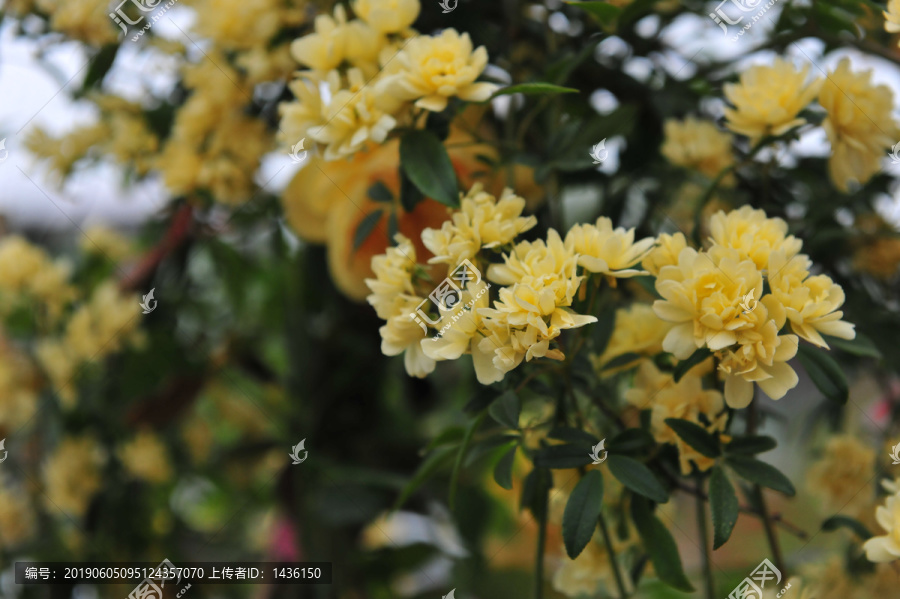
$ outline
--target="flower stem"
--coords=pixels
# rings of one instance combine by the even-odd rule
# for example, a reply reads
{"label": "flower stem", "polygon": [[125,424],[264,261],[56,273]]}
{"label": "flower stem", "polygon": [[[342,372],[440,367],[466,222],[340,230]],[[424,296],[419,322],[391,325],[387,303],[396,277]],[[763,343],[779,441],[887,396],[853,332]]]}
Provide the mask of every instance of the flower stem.
{"label": "flower stem", "polygon": [[[705,588],[705,594],[707,599],[714,599],[715,595],[715,586],[711,564],[711,555],[708,534],[708,529],[706,517],[705,502],[704,498],[698,494],[695,498],[696,514],[702,550],[701,554],[703,567]],[[698,489],[702,489],[702,480],[697,479]]]}
{"label": "flower stem", "polygon": [[625,599],[628,595],[618,564],[609,533],[604,517],[601,512],[599,516],[598,521],[604,540],[609,558],[621,599]]}
{"label": "flower stem", "polygon": [[[788,577],[787,571],[772,519],[769,513],[761,486],[758,484],[753,485],[753,491],[763,524],[769,546],[772,553],[775,565],[781,572],[784,578]],[[757,429],[757,413],[756,402],[752,402],[748,408],[747,421],[747,434],[754,435]]]}

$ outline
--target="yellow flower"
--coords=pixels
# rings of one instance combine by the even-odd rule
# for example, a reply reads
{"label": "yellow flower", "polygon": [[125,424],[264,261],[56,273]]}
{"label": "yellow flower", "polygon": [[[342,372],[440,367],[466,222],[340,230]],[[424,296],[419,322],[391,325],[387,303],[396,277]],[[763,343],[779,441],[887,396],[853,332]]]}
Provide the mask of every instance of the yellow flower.
{"label": "yellow flower", "polygon": [[[752,401],[754,381],[772,399],[779,399],[798,384],[798,376],[787,362],[797,354],[798,338],[794,335],[777,335],[785,322],[784,308],[770,295],[766,295],[749,315],[744,315],[753,328],[740,330],[739,346],[723,350],[719,368],[725,377],[725,400],[733,408],[744,408]],[[771,311],[773,318],[768,318]]]}
{"label": "yellow flower", "polygon": [[171,477],[172,472],[166,448],[158,436],[148,430],[142,430],[131,440],[119,448],[118,455],[128,473],[137,478],[152,483],[161,483],[166,481]]}
{"label": "yellow flower", "polygon": [[846,193],[852,180],[864,185],[879,170],[884,153],[900,136],[900,129],[893,117],[893,93],[887,85],[874,85],[871,80],[872,71],[852,72],[849,58],[844,58],[830,74],[819,95],[819,101],[828,114],[822,123],[831,144],[832,152],[829,162],[830,175],[836,187]]}
{"label": "yellow flower", "polygon": [[662,352],[662,343],[672,324],[660,319],[649,305],[635,302],[631,307],[617,310],[615,318],[615,326],[604,353],[595,359],[595,365],[600,367],[616,357],[629,353],[634,353],[640,356],[651,356]]}
{"label": "yellow flower", "polygon": [[422,36],[411,39],[395,58],[400,68],[398,73],[386,77],[376,86],[378,96],[385,94],[404,101],[414,99],[417,107],[436,112],[444,111],[450,97],[458,97],[463,100],[478,102],[487,100],[498,86],[490,83],[475,83],[487,64],[488,56],[484,46],[473,51],[472,43],[467,33],[461,34],[449,27],[436,37]]}
{"label": "yellow flower", "polygon": [[900,271],[900,238],[871,238],[866,240],[866,243],[854,252],[853,261],[854,267],[858,270],[884,280],[889,280]]}
{"label": "yellow flower", "polygon": [[0,336],[0,429],[15,430],[29,422],[36,411],[40,382],[37,371],[29,359],[20,351]]}
{"label": "yellow flower", "polygon": [[875,473],[875,450],[851,435],[840,435],[831,438],[827,443],[824,454],[811,468],[807,477],[807,484],[811,492],[822,499],[823,508],[827,513],[844,512],[852,516],[858,515],[860,510],[869,504],[870,496],[859,491],[866,487]]}
{"label": "yellow flower", "polygon": [[626,278],[647,274],[647,272],[631,268],[643,259],[653,247],[656,240],[649,238],[634,242],[634,228],[627,230],[620,227],[614,230],[610,219],[606,217],[599,217],[595,225],[583,224],[573,226],[567,234],[565,242],[567,249],[577,255],[578,265],[593,273],[598,273],[617,278]]}
{"label": "yellow flower", "polygon": [[[715,435],[724,431],[727,423],[727,414],[722,394],[716,390],[706,390],[702,388],[702,376],[713,367],[711,360],[693,368],[676,383],[671,375],[661,373],[651,360],[644,360],[639,367],[634,383],[634,387],[625,392],[625,399],[640,410],[649,408],[651,412],[651,430],[657,442],[674,444],[678,449],[681,471],[685,476],[691,473],[691,462],[701,471],[706,471],[714,465],[716,459],[705,456],[686,443],[681,438],[664,420],[671,418],[690,420]],[[705,416],[705,421],[700,419],[700,415]]]}
{"label": "yellow flower", "polygon": [[771,66],[765,65],[752,66],[741,74],[739,83],[725,84],[723,93],[735,108],[725,108],[726,124],[730,130],[750,137],[753,142],[770,135],[778,136],[807,121],[797,116],[816,96],[822,84],[820,79],[807,84],[810,67],[806,65],[799,71],[788,61],[777,58]]}
{"label": "yellow flower", "polygon": [[309,135],[316,141],[325,145],[324,158],[329,161],[351,156],[365,147],[370,140],[378,144],[383,143],[398,121],[390,114],[399,106],[388,98],[378,96],[373,88],[367,86],[361,70],[352,67],[347,73],[348,87],[342,87],[336,71],[330,72],[328,78],[333,94],[331,100],[324,109],[322,117],[324,124],[309,128]]}
{"label": "yellow flower", "polygon": [[202,36],[211,39],[218,47],[230,50],[245,49],[267,44],[282,27],[299,24],[302,18],[302,12],[296,9],[292,10],[281,9],[285,3],[275,0],[256,0],[250,3],[239,0],[198,0],[195,7],[197,14],[204,16],[194,22],[193,29]]}
{"label": "yellow flower", "polygon": [[72,356],[82,361],[92,360],[114,353],[128,344],[140,342],[141,334],[137,329],[141,311],[137,297],[122,295],[114,282],[106,281],[98,286],[88,302],[77,309],[67,325],[65,336],[66,347]]}
{"label": "yellow flower", "polygon": [[[561,566],[555,572],[552,581],[552,585],[555,590],[569,597],[596,596],[598,592],[598,585],[610,592],[616,588],[616,576],[611,564],[609,555],[602,540],[594,538],[574,560],[563,557]],[[627,592],[634,591],[630,576],[619,559],[617,564],[621,578],[625,584]],[[620,543],[614,543],[614,548],[618,554],[631,544]]]}
{"label": "yellow flower", "polygon": [[792,331],[804,339],[820,347],[829,348],[820,333],[846,339],[855,339],[854,325],[841,320],[843,312],[838,309],[843,305],[845,296],[842,288],[826,275],[809,276],[809,270],[812,264],[808,257],[802,254],[795,256],[790,260],[786,260],[783,251],[775,251],[769,259],[769,283],[772,295],[783,305]]}
{"label": "yellow flower", "polygon": [[752,290],[755,298],[762,295],[762,278],[753,261],[741,258],[737,250],[715,245],[708,252],[685,248],[680,252],[678,264],[661,268],[656,281],[656,288],[663,299],[654,302],[653,309],[661,319],[677,324],[668,332],[662,347],[679,359],[686,359],[697,349],[705,346],[714,351],[733,345],[743,331],[751,331],[759,324],[760,312],[756,311],[744,315],[741,305],[744,296]]}
{"label": "yellow flower", "polygon": [[358,20],[348,22],[344,5],[335,6],[333,17],[323,14],[317,16],[315,20],[315,32],[293,41],[291,47],[291,54],[299,62],[322,74],[338,68],[345,60],[361,68],[362,63],[375,63],[384,41],[383,36],[363,22]]}
{"label": "yellow flower", "polygon": [[[734,163],[731,135],[721,131],[711,122],[689,117],[683,121],[669,119],[664,124],[665,139],[660,152],[673,164],[696,170],[709,178],[714,178],[724,169]],[[730,175],[723,180],[723,184],[733,184],[733,176]]]}
{"label": "yellow flower", "polygon": [[43,305],[51,322],[56,320],[68,304],[75,299],[76,290],[68,284],[69,268],[63,262],[56,262],[42,249],[33,245],[20,236],[9,236],[0,240],[0,311],[11,310],[24,300],[30,304],[35,300]]}
{"label": "yellow flower", "polygon": [[409,27],[418,17],[420,10],[420,0],[356,0],[352,6],[357,16],[379,33],[387,34],[399,32]]}
{"label": "yellow flower", "polygon": [[887,6],[887,10],[882,12],[885,19],[884,27],[887,32],[894,33],[900,32],[900,0],[888,0]]}
{"label": "yellow flower", "polygon": [[511,189],[505,188],[499,200],[485,191],[482,183],[476,183],[461,201],[460,209],[453,213],[450,220],[444,222],[440,229],[425,229],[422,233],[422,242],[434,255],[428,263],[444,263],[454,267],[467,259],[473,259],[482,248],[496,248],[510,243],[520,234],[534,227],[538,223],[535,216],[522,217],[521,214],[525,206],[525,200],[515,195]]}
{"label": "yellow flower", "polygon": [[102,226],[92,226],[86,230],[80,242],[81,250],[89,254],[96,254],[111,260],[118,261],[131,257],[135,253],[132,241],[115,230]]}
{"label": "yellow flower", "polygon": [[64,344],[58,340],[42,339],[37,344],[35,352],[38,360],[45,371],[54,390],[60,398],[63,407],[68,408],[73,407],[76,397],[74,378],[77,373],[78,362],[67,350]]}
{"label": "yellow flower", "polygon": [[682,249],[687,248],[687,242],[684,234],[679,232],[674,234],[660,234],[656,241],[656,246],[647,254],[642,262],[643,269],[653,276],[657,276],[662,267],[677,264],[679,255]]}
{"label": "yellow flower", "polygon": [[108,16],[110,3],[105,0],[37,0],[36,4],[38,8],[49,16],[50,28],[55,31],[59,31],[72,38],[80,40],[92,46],[100,46],[110,43],[115,43],[120,30]]}
{"label": "yellow flower", "polygon": [[12,485],[6,476],[0,476],[0,532],[0,548],[10,550],[33,537],[36,530],[36,523],[32,503],[26,494],[20,489]]}
{"label": "yellow flower", "polygon": [[751,259],[759,270],[774,270],[768,266],[769,256],[774,252],[781,251],[790,259],[801,250],[802,242],[794,237],[787,235],[788,227],[786,222],[779,218],[767,218],[764,210],[755,210],[748,206],[744,206],[739,209],[728,212],[719,211],[710,218],[711,237],[715,244],[739,250],[742,259]]}
{"label": "yellow flower", "polygon": [[306,138],[310,129],[323,124],[323,105],[318,84],[303,78],[298,78],[287,84],[296,99],[295,101],[280,103],[279,108],[279,113],[281,117],[278,138],[281,143],[292,147],[301,140]]}
{"label": "yellow flower", "polygon": [[106,455],[99,443],[91,436],[65,437],[43,466],[43,479],[47,501],[47,509],[55,512],[60,510],[64,513],[78,517],[83,516],[91,499],[101,486],[100,469],[106,462]]}
{"label": "yellow flower", "polygon": [[880,563],[892,562],[900,558],[900,489],[893,481],[883,481],[883,486],[893,494],[886,498],[885,505],[876,507],[876,519],[878,523],[887,533],[886,535],[872,537],[864,543],[863,548],[869,561]]}

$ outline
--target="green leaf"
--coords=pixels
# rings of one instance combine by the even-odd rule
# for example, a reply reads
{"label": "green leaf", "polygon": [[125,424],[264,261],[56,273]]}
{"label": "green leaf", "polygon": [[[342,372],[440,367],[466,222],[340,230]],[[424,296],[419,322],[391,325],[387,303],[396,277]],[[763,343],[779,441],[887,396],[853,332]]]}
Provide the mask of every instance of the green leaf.
{"label": "green leaf", "polygon": [[458,480],[462,464],[471,442],[472,437],[475,431],[480,425],[486,413],[482,412],[474,418],[466,430],[464,437],[459,447],[452,471],[450,483],[450,489],[448,505],[451,511],[454,510],[456,493],[458,486]]}
{"label": "green leaf", "polygon": [[556,439],[570,443],[594,445],[600,441],[593,435],[580,429],[568,427],[554,427],[547,435],[548,438]]}
{"label": "green leaf", "polygon": [[369,198],[376,202],[392,202],[394,198],[393,194],[387,186],[380,180],[378,180],[368,188],[367,194]]}
{"label": "green leaf", "polygon": [[625,486],[634,492],[649,498],[658,503],[664,503],[668,501],[668,493],[650,469],[642,463],[632,458],[621,455],[610,454],[607,461],[610,472]]}
{"label": "green leaf", "polygon": [[775,448],[777,444],[776,440],[771,437],[765,436],[745,436],[743,437],[734,437],[729,443],[724,446],[726,453],[735,454],[756,454],[765,452]]}
{"label": "green leaf", "polygon": [[721,453],[721,448],[718,438],[707,431],[701,426],[691,421],[682,419],[668,418],[664,422],[672,428],[681,439],[704,456],[711,458],[718,457]]}
{"label": "green leaf", "polygon": [[677,589],[689,593],[695,591],[684,572],[677,546],[671,534],[662,522],[652,512],[646,499],[637,496],[632,498],[631,505],[631,511],[632,519],[642,540],[644,548],[650,558],[656,574],[660,580]]}
{"label": "green leaf", "polygon": [[444,465],[449,462],[449,458],[453,455],[454,447],[443,447],[431,453],[421,464],[412,478],[406,485],[401,492],[392,509],[396,510],[400,508],[412,494]]}
{"label": "green leaf", "polygon": [[443,144],[434,133],[426,130],[417,130],[402,136],[400,148],[401,167],[411,181],[424,195],[451,207],[458,207],[459,203],[457,178],[451,161]]}
{"label": "green leaf", "polygon": [[676,383],[692,368],[709,358],[712,354],[708,348],[703,347],[698,349],[690,356],[685,360],[678,362],[673,371],[673,377]]}
{"label": "green leaf", "polygon": [[[642,355],[633,352],[629,352],[618,356],[617,356],[604,364],[602,368],[604,370],[622,367],[628,365],[641,359]],[[632,365],[636,367],[636,364]]]}
{"label": "green leaf", "polygon": [[528,95],[566,93],[576,93],[580,91],[579,89],[566,87],[544,82],[533,82],[529,83],[519,84],[505,87],[500,89],[493,94],[492,98],[504,95],[519,93]]}
{"label": "green leaf", "polygon": [[601,510],[603,497],[603,477],[600,471],[591,470],[580,480],[573,490],[565,507],[562,524],[562,534],[567,554],[573,560],[580,554],[590,541],[597,525]]}
{"label": "green leaf", "polygon": [[558,469],[564,469],[581,467],[592,463],[594,461],[590,456],[591,448],[588,446],[566,444],[568,445],[558,445],[545,447],[535,452],[533,461],[535,465],[545,468]]}
{"label": "green leaf", "polygon": [[442,445],[454,444],[454,445],[460,442],[464,436],[464,429],[458,426],[454,426],[444,430],[435,437],[426,447],[426,451],[430,451]]}
{"label": "green leaf", "polygon": [[500,487],[508,490],[512,489],[512,471],[516,453],[518,446],[518,441],[504,452],[495,465],[493,473],[494,479]]}
{"label": "green leaf", "polygon": [[829,399],[843,404],[849,399],[849,385],[840,367],[830,356],[825,353],[826,350],[818,349],[805,345],[800,345],[797,354],[798,359],[817,388]]}
{"label": "green leaf", "polygon": [[406,213],[410,213],[414,211],[417,204],[426,199],[422,193],[413,183],[401,167],[399,170],[400,176],[400,201],[403,208]]}
{"label": "green leaf", "polygon": [[849,340],[823,335],[823,337],[828,344],[852,355],[860,357],[868,357],[876,359],[882,359],[883,355],[870,338],[862,334],[857,332],[855,339]]}
{"label": "green leaf", "polygon": [[727,476],[720,466],[716,465],[712,469],[709,486],[709,496],[713,526],[714,538],[714,549],[721,547],[730,537],[737,520],[739,511],[739,503],[734,489]]}
{"label": "green leaf", "polygon": [[631,428],[623,431],[611,439],[606,448],[610,453],[624,454],[639,453],[648,448],[654,445],[655,442],[652,436],[647,431],[637,428]]}
{"label": "green leaf", "polygon": [[848,528],[864,541],[867,540],[873,536],[866,526],[857,520],[851,517],[840,515],[836,515],[825,520],[822,525],[822,529],[826,531],[833,531],[843,527]]}
{"label": "green leaf", "polygon": [[507,391],[492,403],[488,410],[492,418],[502,425],[508,428],[517,429],[521,406],[520,400],[514,391]]}
{"label": "green leaf", "polygon": [[579,2],[567,0],[567,4],[580,8],[584,10],[601,25],[605,27],[610,27],[614,25],[616,20],[621,12],[621,8],[613,5],[607,2],[597,1]]}
{"label": "green leaf", "polygon": [[598,317],[598,321],[591,327],[591,337],[594,351],[597,355],[601,355],[607,347],[615,326],[616,311],[612,309],[608,309],[601,312]]}
{"label": "green leaf", "polygon": [[93,58],[81,88],[81,94],[102,83],[103,80],[111,68],[117,55],[120,45],[116,43],[104,45]]}
{"label": "green leaf", "polygon": [[388,235],[390,242],[391,246],[397,246],[396,236],[399,231],[398,224],[397,215],[395,211],[391,211],[388,221]]}
{"label": "green leaf", "polygon": [[359,224],[354,234],[353,245],[353,251],[356,252],[359,248],[373,232],[384,212],[383,210],[378,209],[365,216]]}
{"label": "green leaf", "polygon": [[789,496],[794,496],[796,491],[793,485],[787,477],[773,466],[748,456],[728,456],[725,461],[739,476],[753,483],[779,491]]}
{"label": "green leaf", "polygon": [[521,502],[521,508],[528,508],[537,521],[542,521],[546,514],[547,510],[549,492],[552,487],[553,480],[551,472],[545,468],[541,468],[536,466],[526,477],[523,483],[523,488]]}

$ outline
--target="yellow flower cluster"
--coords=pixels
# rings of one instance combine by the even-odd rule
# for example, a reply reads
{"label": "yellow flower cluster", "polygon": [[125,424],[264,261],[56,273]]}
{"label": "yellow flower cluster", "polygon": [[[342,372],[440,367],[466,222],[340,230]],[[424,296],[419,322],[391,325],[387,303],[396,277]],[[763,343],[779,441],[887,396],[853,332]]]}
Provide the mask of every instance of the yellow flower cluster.
{"label": "yellow flower cluster", "polygon": [[0,336],[0,429],[17,429],[27,423],[35,413],[37,404],[40,382],[37,371],[29,358],[5,339]]}
{"label": "yellow flower cluster", "polygon": [[595,358],[594,363],[597,368],[602,369],[604,365],[617,357],[632,353],[637,355],[634,361],[628,364],[621,364],[615,370],[619,370],[631,367],[642,357],[649,357],[662,352],[662,343],[672,325],[658,317],[650,305],[637,303],[628,308],[618,309],[615,316],[615,326],[603,354]]}
{"label": "yellow flower cluster", "polygon": [[64,438],[43,466],[42,478],[47,501],[47,509],[55,513],[61,511],[67,515],[80,517],[84,515],[93,496],[101,486],[100,470],[106,461],[107,457],[100,444],[91,435]]}
{"label": "yellow flower cluster", "polygon": [[[660,152],[673,164],[695,170],[709,178],[715,178],[721,171],[734,163],[732,148],[732,136],[716,128],[713,123],[689,117],[683,121],[669,119],[664,124],[665,139]],[[733,177],[729,175],[722,180],[725,185],[733,184]]]}
{"label": "yellow flower cluster", "polygon": [[128,473],[136,478],[152,483],[161,483],[167,481],[171,476],[172,471],[165,444],[160,439],[157,435],[148,430],[142,430],[132,439],[118,448],[118,456]]}
{"label": "yellow flower cluster", "polygon": [[30,243],[24,238],[14,235],[0,239],[0,314],[6,314],[24,304],[43,307],[51,324],[57,320],[66,306],[77,297],[76,290],[68,284],[69,269],[64,263],[55,261],[41,248]]}
{"label": "yellow flower cluster", "polygon": [[640,365],[632,388],[625,392],[625,399],[640,410],[651,409],[651,430],[657,442],[674,444],[678,450],[682,475],[690,475],[692,462],[700,471],[706,471],[715,464],[715,459],[706,457],[688,444],[664,421],[669,418],[689,420],[715,435],[725,432],[728,416],[722,394],[716,390],[703,389],[701,378],[713,368],[711,359],[691,369],[676,383],[672,375],[660,372],[651,360],[644,360]]}
{"label": "yellow flower cluster", "polygon": [[448,28],[436,36],[422,36],[410,28],[421,10],[419,0],[358,0],[352,5],[358,19],[349,19],[343,5],[336,6],[332,16],[325,14],[316,17],[314,32],[294,41],[291,46],[291,55],[307,68],[289,85],[297,100],[281,105],[281,141],[291,146],[308,136],[322,146],[326,161],[348,157],[366,148],[370,143],[381,144],[399,123],[413,124],[413,107],[442,112],[452,96],[468,101],[485,101],[498,86],[476,82],[487,64],[487,54],[484,48],[473,49],[469,36]]}
{"label": "yellow flower cluster", "polygon": [[[798,114],[817,97],[827,116],[821,124],[831,144],[832,153],[829,162],[830,177],[839,190],[847,192],[852,181],[864,184],[879,170],[884,151],[900,137],[900,128],[893,117],[893,94],[889,87],[871,83],[872,71],[852,72],[849,58],[845,58],[825,77],[808,82],[809,64],[799,71],[787,60],[777,59],[772,66],[756,65],[742,73],[739,83],[724,86],[725,97],[735,106],[725,110],[728,128],[737,133],[745,135],[754,143],[767,136],[777,136],[807,122]],[[893,25],[890,14],[886,13],[888,31]]]}
{"label": "yellow flower cluster", "polygon": [[866,488],[875,473],[875,450],[851,435],[840,435],[831,438],[825,448],[824,455],[812,466],[807,476],[807,485],[811,492],[822,499],[824,512],[831,514],[839,511],[854,517],[858,516],[863,508],[867,507],[870,500],[866,493],[860,493],[860,489]]}
{"label": "yellow flower cluster", "polygon": [[889,481],[885,480],[881,484],[890,494],[886,499],[884,505],[877,507],[875,515],[878,523],[887,534],[873,537],[866,541],[863,546],[868,560],[873,562],[880,563],[892,562],[900,558],[900,480]]}
{"label": "yellow flower cluster", "polygon": [[[663,341],[663,348],[679,359],[686,359],[697,349],[705,347],[717,353],[725,380],[725,399],[734,408],[746,407],[752,399],[754,382],[772,399],[779,399],[799,382],[797,375],[787,363],[797,352],[799,336],[817,345],[827,347],[820,332],[851,340],[855,335],[852,324],[840,321],[843,313],[838,310],[844,299],[842,290],[825,275],[809,277],[809,258],[798,253],[802,242],[787,234],[787,224],[780,219],[766,217],[764,212],[745,207],[727,214],[721,211],[711,219],[712,247],[707,250],[681,249],[675,262],[664,266],[660,255],[654,260],[660,267],[655,287],[663,299],[654,302],[654,310],[659,317],[675,324]],[[764,274],[772,292],[762,296]],[[790,323],[793,334],[779,334],[786,322]]]}
{"label": "yellow flower cluster", "polygon": [[9,550],[30,539],[34,535],[36,521],[31,501],[23,490],[11,484],[8,477],[0,475],[0,549]]}

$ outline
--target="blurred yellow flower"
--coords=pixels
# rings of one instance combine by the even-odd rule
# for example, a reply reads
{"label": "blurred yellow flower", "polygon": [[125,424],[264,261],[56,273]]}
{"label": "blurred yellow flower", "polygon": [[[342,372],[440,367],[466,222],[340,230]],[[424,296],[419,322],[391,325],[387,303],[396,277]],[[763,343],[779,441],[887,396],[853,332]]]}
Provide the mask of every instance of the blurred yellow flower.
{"label": "blurred yellow flower", "polygon": [[881,279],[888,280],[895,276],[900,270],[900,238],[869,238],[861,247],[854,252],[853,263],[856,269]]}
{"label": "blurred yellow flower", "polygon": [[844,313],[838,309],[843,305],[845,298],[844,290],[826,275],[810,276],[809,270],[812,264],[808,257],[802,253],[787,261],[783,251],[776,251],[769,257],[769,267],[770,273],[768,279],[772,294],[784,307],[792,331],[804,339],[820,347],[829,348],[821,333],[845,339],[855,339],[854,325],[841,320]]}
{"label": "blurred yellow flower", "polygon": [[[732,136],[720,130],[711,122],[689,117],[682,121],[667,119],[664,124],[665,139],[660,152],[673,164],[695,170],[710,178],[714,178],[724,169],[734,163],[732,148]],[[733,176],[729,175],[722,180],[723,185],[733,185]]]}
{"label": "blurred yellow flower", "polygon": [[741,74],[739,83],[724,84],[724,94],[735,108],[725,108],[726,125],[731,131],[748,136],[753,143],[768,135],[778,136],[792,128],[805,123],[804,119],[798,117],[799,112],[812,102],[822,85],[822,80],[807,81],[810,68],[807,64],[800,71],[784,59],[776,58],[772,65],[757,65],[749,68]]}
{"label": "blurred yellow flower", "polygon": [[882,12],[885,19],[884,27],[887,32],[894,33],[900,32],[900,0],[888,0],[887,6],[887,10]]}
{"label": "blurred yellow flower", "polygon": [[15,430],[29,422],[36,411],[40,384],[37,370],[26,355],[0,336],[0,429]]}
{"label": "blurred yellow flower", "polygon": [[70,37],[94,46],[100,46],[116,42],[120,30],[107,15],[110,3],[106,0],[36,0],[36,5],[41,11],[49,16],[49,23],[52,30],[61,32]]}
{"label": "blurred yellow flower", "polygon": [[66,263],[55,261],[40,247],[33,245],[23,238],[15,235],[0,239],[0,312],[6,312],[20,305],[23,301],[34,307],[35,300],[45,309],[51,322],[55,322],[66,306],[76,298],[76,290],[68,284],[69,269]]}
{"label": "blurred yellow flower", "polygon": [[90,435],[64,438],[43,466],[42,476],[47,502],[47,509],[53,512],[61,511],[68,515],[79,517],[84,515],[91,499],[101,486],[100,471],[107,458],[100,444]]}
{"label": "blurred yellow flower", "polygon": [[300,24],[303,15],[301,10],[289,7],[288,3],[277,0],[256,0],[252,2],[245,2],[241,0],[194,0],[196,14],[204,16],[194,21],[193,28],[200,36],[210,39],[219,47],[230,50],[251,48],[267,44],[280,28]]}
{"label": "blurred yellow flower", "polygon": [[871,494],[864,491],[875,474],[875,450],[853,436],[847,434],[835,436],[828,440],[823,456],[810,469],[807,475],[807,483],[809,490],[821,499],[824,511],[829,514],[841,512],[851,516],[858,516],[861,509],[867,508],[871,501]]}
{"label": "blurred yellow flower", "polygon": [[118,456],[127,472],[134,477],[150,483],[161,483],[171,479],[172,471],[166,447],[156,434],[148,430],[141,430],[130,440],[118,448]]}
{"label": "blurred yellow flower", "polygon": [[755,210],[747,205],[729,212],[719,211],[710,218],[710,236],[715,244],[738,250],[742,259],[751,259],[759,270],[772,270],[768,265],[770,255],[774,252],[782,251],[789,259],[801,251],[802,241],[787,233],[789,225],[781,218],[768,218],[763,210]]}
{"label": "blurred yellow flower", "polygon": [[616,357],[631,353],[646,357],[652,356],[662,352],[662,343],[672,324],[659,318],[649,304],[636,303],[629,307],[616,310],[615,321],[615,326],[606,348],[601,356],[593,358],[595,365],[600,368],[605,364]]}
{"label": "blurred yellow flower", "polygon": [[642,268],[650,274],[657,277],[662,267],[677,264],[679,255],[682,249],[687,248],[687,242],[684,234],[678,232],[674,234],[660,234],[656,240],[656,244],[645,257],[642,263]]}
{"label": "blurred yellow flower", "polygon": [[878,523],[887,534],[880,536],[874,536],[864,543],[863,548],[869,561],[880,563],[892,562],[900,558],[900,485],[895,481],[883,481],[882,485],[892,494],[887,497],[884,505],[876,507],[876,518]]}
{"label": "blurred yellow flower", "polygon": [[[553,575],[552,585],[555,590],[569,597],[596,596],[600,587],[604,588],[604,594],[612,592],[616,588],[615,573],[612,568],[609,554],[598,534],[573,561],[565,556],[561,558],[562,563]],[[620,575],[626,586],[626,592],[634,591],[631,579],[620,559],[616,560]],[[631,543],[613,542],[613,547],[617,554],[629,547]],[[612,535],[615,542],[619,540]]]}
{"label": "blurred yellow flower", "polygon": [[321,76],[347,61],[353,65],[362,68],[365,63],[374,65],[386,40],[375,30],[359,19],[348,22],[345,7],[339,4],[334,7],[333,17],[322,13],[315,18],[315,32],[291,42],[291,54],[298,62],[309,67]]}
{"label": "blurred yellow flower", "polygon": [[376,92],[379,96],[385,94],[404,101],[414,100],[417,107],[436,112],[443,111],[447,106],[449,97],[458,97],[463,100],[478,102],[487,100],[498,87],[495,83],[475,83],[487,64],[488,56],[484,46],[473,51],[472,43],[467,33],[460,34],[451,27],[435,37],[421,36],[411,39],[397,55],[396,60],[400,68],[398,72],[387,76],[376,85]]}
{"label": "blurred yellow flower", "polygon": [[397,33],[411,26],[418,16],[421,8],[419,0],[354,0],[353,9],[357,16],[378,32],[385,34]]}
{"label": "blurred yellow flower", "polygon": [[828,114],[822,123],[831,144],[832,154],[829,160],[829,169],[832,180],[839,190],[847,193],[851,180],[863,185],[879,170],[886,150],[900,138],[900,129],[893,117],[894,99],[892,90],[887,85],[874,85],[872,81],[872,71],[852,72],[849,58],[843,58],[829,75],[819,94],[819,101]]}
{"label": "blurred yellow flower", "polygon": [[36,531],[36,520],[31,501],[24,491],[11,483],[8,477],[0,475],[0,549],[9,551],[33,537]]}
{"label": "blurred yellow flower", "polygon": [[499,200],[485,191],[482,183],[476,183],[462,199],[460,209],[453,212],[449,220],[444,222],[440,229],[427,228],[422,233],[422,242],[434,256],[428,263],[444,263],[454,268],[467,259],[473,259],[482,248],[497,248],[510,243],[520,234],[533,228],[537,223],[536,217],[532,216],[524,217],[520,215],[525,207],[525,200],[515,195],[511,189],[505,188]]}
{"label": "blurred yellow flower", "polygon": [[134,296],[122,294],[114,282],[106,280],[96,288],[88,302],[79,307],[72,316],[66,327],[65,340],[68,350],[73,357],[82,361],[92,360],[114,353],[129,344],[140,342],[141,336],[138,326],[141,311],[138,298]]}
{"label": "blurred yellow flower", "polygon": [[102,225],[97,225],[87,228],[80,240],[80,249],[86,253],[96,255],[118,262],[135,255],[135,248],[133,242],[127,237],[115,230]]}
{"label": "blurred yellow flower", "polygon": [[646,274],[646,271],[630,268],[641,262],[656,242],[653,238],[647,238],[634,242],[634,228],[627,230],[621,227],[613,229],[611,220],[606,217],[599,217],[594,225],[588,224],[574,225],[566,235],[565,243],[567,249],[577,255],[577,263],[589,272],[602,274],[615,278],[626,278]]}

